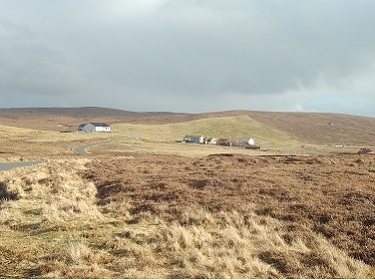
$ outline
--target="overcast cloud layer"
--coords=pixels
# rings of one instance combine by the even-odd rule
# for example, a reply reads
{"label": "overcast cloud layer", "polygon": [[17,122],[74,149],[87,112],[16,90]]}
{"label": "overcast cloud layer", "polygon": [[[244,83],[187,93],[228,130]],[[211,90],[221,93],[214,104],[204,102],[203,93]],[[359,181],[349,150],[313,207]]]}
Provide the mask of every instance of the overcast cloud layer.
{"label": "overcast cloud layer", "polygon": [[0,107],[64,107],[97,106],[136,111],[204,112],[243,109],[247,110],[332,112],[375,116],[375,1],[371,0],[293,0],[273,1],[229,0],[225,1],[215,0],[190,1],[144,0],[124,1],[104,0],[56,0],[42,1],[0,0]]}

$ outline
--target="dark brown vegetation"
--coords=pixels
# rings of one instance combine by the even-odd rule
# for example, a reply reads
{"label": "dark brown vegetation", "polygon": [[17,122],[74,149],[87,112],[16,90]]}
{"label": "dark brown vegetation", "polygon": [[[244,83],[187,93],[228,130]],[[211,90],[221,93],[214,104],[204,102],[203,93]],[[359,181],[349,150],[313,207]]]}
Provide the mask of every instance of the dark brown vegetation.
{"label": "dark brown vegetation", "polygon": [[[176,222],[183,226],[202,223],[187,214],[193,205],[202,207],[211,214],[236,211],[244,220],[245,224],[251,222],[251,217],[248,212],[248,205],[255,205],[255,214],[280,220],[285,233],[282,237],[287,244],[300,240],[309,248],[317,247],[315,235],[321,235],[349,256],[373,266],[375,262],[375,157],[367,156],[349,156],[333,157],[321,156],[307,157],[285,156],[280,157],[268,156],[248,156],[236,154],[221,154],[195,159],[174,156],[148,155],[139,154],[131,159],[103,159],[95,161],[89,165],[84,177],[95,182],[98,192],[98,202],[103,208],[110,203],[128,203],[130,216],[124,221],[129,224],[137,224],[153,215],[168,223]],[[271,249],[258,252],[258,258],[274,267],[281,277],[337,277],[337,271],[329,263],[326,256],[319,250],[313,250],[309,253],[289,253]],[[126,215],[117,211],[116,216]]]}

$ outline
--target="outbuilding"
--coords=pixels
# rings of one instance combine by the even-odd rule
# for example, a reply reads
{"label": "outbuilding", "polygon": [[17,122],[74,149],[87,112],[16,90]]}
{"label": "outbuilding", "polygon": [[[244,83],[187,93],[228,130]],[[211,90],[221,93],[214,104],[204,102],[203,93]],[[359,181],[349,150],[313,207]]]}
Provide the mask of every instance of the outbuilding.
{"label": "outbuilding", "polygon": [[255,141],[251,138],[233,138],[235,139],[231,139],[230,142],[231,142],[233,146],[241,146],[254,145],[255,143]]}
{"label": "outbuilding", "polygon": [[109,132],[111,131],[111,127],[108,124],[104,123],[88,123],[84,124],[81,124],[78,129],[79,131],[88,132]]}
{"label": "outbuilding", "polygon": [[204,136],[185,136],[183,139],[184,142],[187,143],[195,143],[204,144],[206,139],[205,138]]}

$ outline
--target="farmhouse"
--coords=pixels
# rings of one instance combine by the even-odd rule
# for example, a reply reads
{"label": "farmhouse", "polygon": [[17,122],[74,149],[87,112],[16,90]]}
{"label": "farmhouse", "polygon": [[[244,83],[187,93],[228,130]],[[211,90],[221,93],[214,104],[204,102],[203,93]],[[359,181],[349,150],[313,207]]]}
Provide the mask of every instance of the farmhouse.
{"label": "farmhouse", "polygon": [[108,124],[104,123],[88,123],[84,124],[81,124],[78,129],[79,131],[88,132],[109,132],[111,131],[111,127]]}

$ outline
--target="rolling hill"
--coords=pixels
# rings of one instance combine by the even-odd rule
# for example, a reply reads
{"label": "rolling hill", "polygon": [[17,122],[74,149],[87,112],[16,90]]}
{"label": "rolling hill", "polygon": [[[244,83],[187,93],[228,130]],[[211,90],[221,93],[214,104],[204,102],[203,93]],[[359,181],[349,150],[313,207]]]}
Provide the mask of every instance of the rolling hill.
{"label": "rolling hill", "polygon": [[[33,129],[58,131],[67,129],[75,130],[78,125],[85,122],[106,122],[110,124],[121,123],[155,125],[184,123],[204,119],[216,119],[212,122],[205,122],[203,129],[210,131],[216,129],[207,127],[211,125],[217,126],[220,118],[228,119],[230,117],[248,116],[246,124],[249,133],[251,133],[251,124],[262,125],[298,141],[306,143],[328,145],[336,145],[344,143],[346,145],[354,145],[375,146],[375,118],[339,114],[323,113],[299,113],[244,111],[230,111],[199,114],[191,114],[160,112],[132,112],[112,109],[93,107],[84,107],[82,108],[34,108],[0,109],[0,125],[29,128]],[[236,118],[237,122],[243,122],[243,118]]]}

